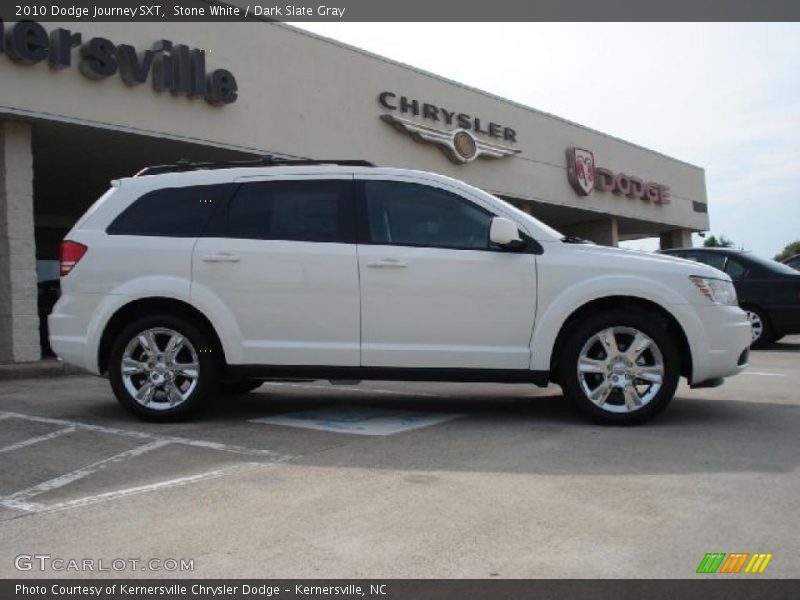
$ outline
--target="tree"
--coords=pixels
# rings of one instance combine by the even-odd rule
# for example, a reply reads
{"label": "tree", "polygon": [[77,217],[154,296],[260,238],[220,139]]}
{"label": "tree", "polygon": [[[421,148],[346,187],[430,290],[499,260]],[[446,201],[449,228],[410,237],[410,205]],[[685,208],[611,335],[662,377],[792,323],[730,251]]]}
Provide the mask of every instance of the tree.
{"label": "tree", "polygon": [[784,249],[774,257],[774,260],[779,261],[779,262],[787,258],[796,254],[800,254],[800,240],[797,240],[786,245]]}
{"label": "tree", "polygon": [[705,238],[703,245],[704,247],[719,248],[729,248],[734,247],[734,242],[723,235],[717,236],[711,234]]}

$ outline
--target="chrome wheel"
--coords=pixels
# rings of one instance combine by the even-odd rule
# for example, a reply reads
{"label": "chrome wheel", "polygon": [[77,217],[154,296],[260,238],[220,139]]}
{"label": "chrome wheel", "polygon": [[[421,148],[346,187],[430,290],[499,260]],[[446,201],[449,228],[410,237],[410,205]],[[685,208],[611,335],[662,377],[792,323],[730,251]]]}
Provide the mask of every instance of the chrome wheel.
{"label": "chrome wheel", "polygon": [[750,310],[746,310],[747,317],[750,322],[751,326],[751,343],[754,343],[760,339],[763,333],[764,329],[764,324],[760,316],[755,312]]}
{"label": "chrome wheel", "polygon": [[593,335],[583,346],[578,356],[577,372],[579,384],[586,397],[596,406],[606,411],[616,413],[631,413],[644,407],[657,395],[663,384],[665,373],[663,356],[657,344],[647,335],[632,327],[609,327]]}
{"label": "chrome wheel", "polygon": [[200,369],[197,352],[189,340],[178,332],[171,328],[148,328],[132,338],[123,351],[121,363],[121,376],[125,389],[138,404],[152,410],[166,410],[174,408],[187,400],[197,386],[200,373]]}

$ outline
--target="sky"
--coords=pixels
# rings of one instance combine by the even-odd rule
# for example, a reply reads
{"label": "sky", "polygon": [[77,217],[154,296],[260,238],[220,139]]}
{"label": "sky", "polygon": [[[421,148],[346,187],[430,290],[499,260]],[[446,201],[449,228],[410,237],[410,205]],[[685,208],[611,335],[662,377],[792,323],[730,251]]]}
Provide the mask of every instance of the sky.
{"label": "sky", "polygon": [[[732,239],[736,245],[770,258],[790,242],[800,239],[800,24],[786,23],[703,24],[562,23],[292,23],[298,27],[440,75],[667,154],[705,168],[712,233]],[[657,247],[655,239],[623,243],[628,247],[651,250]]]}

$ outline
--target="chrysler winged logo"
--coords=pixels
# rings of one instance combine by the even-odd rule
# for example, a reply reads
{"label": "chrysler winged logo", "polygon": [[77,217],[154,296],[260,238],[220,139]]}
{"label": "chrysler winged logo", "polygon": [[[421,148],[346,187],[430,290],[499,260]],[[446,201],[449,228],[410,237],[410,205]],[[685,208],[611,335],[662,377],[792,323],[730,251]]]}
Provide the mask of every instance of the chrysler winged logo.
{"label": "chrysler winged logo", "polygon": [[410,134],[416,141],[436,144],[440,146],[450,160],[458,165],[470,162],[479,157],[494,158],[500,158],[521,152],[521,150],[485,141],[477,138],[469,130],[458,128],[449,130],[437,128],[390,114],[383,114],[380,118],[400,131]]}
{"label": "chrysler winged logo", "polygon": [[595,167],[594,156],[591,151],[575,147],[567,150],[568,175],[570,183],[579,195],[586,196],[593,190],[595,182]]}

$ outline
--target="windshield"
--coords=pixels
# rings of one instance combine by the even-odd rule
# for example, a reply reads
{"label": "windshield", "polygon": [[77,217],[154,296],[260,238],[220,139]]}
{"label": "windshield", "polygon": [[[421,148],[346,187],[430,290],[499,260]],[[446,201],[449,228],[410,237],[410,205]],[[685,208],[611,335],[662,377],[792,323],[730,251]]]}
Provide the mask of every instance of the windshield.
{"label": "windshield", "polygon": [[513,210],[524,219],[532,224],[537,228],[544,231],[549,235],[557,239],[561,239],[565,236],[560,232],[527,213],[512,205],[510,205]]}
{"label": "windshield", "polygon": [[798,275],[798,271],[785,264],[769,259],[761,257],[751,253],[747,253],[745,256],[752,262],[771,271],[783,274],[787,274]]}
{"label": "windshield", "polygon": [[[506,200],[493,194],[488,194],[490,195],[504,204],[518,217],[531,224],[535,231],[540,231],[545,234],[546,237],[551,237],[555,240],[563,239],[564,235],[541,221],[518,208]],[[533,237],[540,239],[537,235]]]}
{"label": "windshield", "polygon": [[512,213],[515,218],[528,224],[528,233],[535,239],[539,241],[560,241],[564,236],[563,234],[516,207],[507,200],[499,196],[486,191],[482,189],[468,184],[462,181],[458,181],[458,188],[467,188],[477,195],[485,197],[484,200],[491,205],[493,200],[502,203],[504,209]]}

